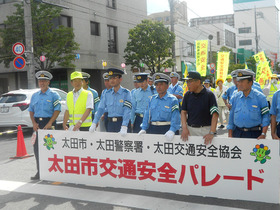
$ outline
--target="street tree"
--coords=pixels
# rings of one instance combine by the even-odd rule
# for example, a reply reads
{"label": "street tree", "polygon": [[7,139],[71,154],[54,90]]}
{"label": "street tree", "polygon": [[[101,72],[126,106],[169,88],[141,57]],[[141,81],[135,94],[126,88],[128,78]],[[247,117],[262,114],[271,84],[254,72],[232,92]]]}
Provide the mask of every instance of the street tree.
{"label": "street tree", "polygon": [[132,29],[129,30],[129,39],[126,46],[125,51],[125,56],[126,64],[132,66],[132,68],[142,68],[141,64],[145,64],[152,74],[153,74],[162,70],[163,69],[171,67],[175,65],[174,61],[172,59],[172,53],[171,51],[172,45],[175,40],[175,36],[173,32],[172,32],[160,22],[155,22],[151,20],[143,20],[142,22]]}
{"label": "street tree", "polygon": [[[73,28],[64,26],[59,24],[60,16],[62,9],[55,6],[36,2],[31,0],[32,21],[33,39],[33,50],[35,62],[35,69],[39,70],[43,69],[48,70],[52,69],[56,64],[65,67],[74,68],[75,66],[72,61],[75,59],[75,51],[79,49],[79,45],[75,42]],[[24,13],[23,2],[19,4],[15,4],[16,10],[14,14],[10,16],[7,16],[7,20],[5,22],[4,20],[5,28],[0,31],[0,36],[2,40],[2,45],[0,49],[0,63],[4,62],[5,67],[9,67],[10,63],[15,57],[12,52],[12,45],[17,42],[23,42],[25,45]],[[45,62],[40,62],[40,58],[43,54],[46,58]]]}

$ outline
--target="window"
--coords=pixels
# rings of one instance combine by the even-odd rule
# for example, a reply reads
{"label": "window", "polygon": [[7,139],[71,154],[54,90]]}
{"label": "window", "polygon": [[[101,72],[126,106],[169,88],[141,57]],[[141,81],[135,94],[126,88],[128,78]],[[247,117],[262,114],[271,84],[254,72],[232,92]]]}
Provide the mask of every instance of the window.
{"label": "window", "polygon": [[237,29],[239,30],[239,34],[246,33],[251,33],[251,27],[243,27],[245,28],[241,28]]}
{"label": "window", "polygon": [[239,40],[239,45],[242,46],[248,45],[252,45],[252,40]]}
{"label": "window", "polygon": [[62,15],[60,17],[60,25],[62,25],[66,27],[72,27],[72,18],[68,16]]}
{"label": "window", "polygon": [[100,29],[99,31],[100,24],[96,22],[91,21],[90,24],[91,35],[100,36]]}
{"label": "window", "polygon": [[217,45],[220,45],[220,32],[217,32]]}
{"label": "window", "polygon": [[56,28],[60,25],[62,25],[66,27],[72,27],[72,17],[63,15],[59,16],[61,17],[56,18],[53,20],[54,28]]}
{"label": "window", "polygon": [[117,53],[117,27],[111,26],[108,25],[108,52],[111,53]]}
{"label": "window", "polygon": [[195,48],[193,43],[187,43],[187,51],[188,57],[195,57]]}
{"label": "window", "polygon": [[225,42],[226,46],[234,48],[236,47],[235,35],[236,34],[228,30],[225,30]]}
{"label": "window", "polygon": [[107,7],[114,9],[116,9],[116,0],[107,0]]}

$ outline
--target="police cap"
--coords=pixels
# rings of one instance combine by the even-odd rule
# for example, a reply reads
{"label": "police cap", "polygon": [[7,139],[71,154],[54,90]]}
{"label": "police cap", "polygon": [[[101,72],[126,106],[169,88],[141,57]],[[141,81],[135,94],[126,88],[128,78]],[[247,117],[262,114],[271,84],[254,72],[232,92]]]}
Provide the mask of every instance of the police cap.
{"label": "police cap", "polygon": [[252,70],[248,69],[238,69],[237,72],[237,81],[244,80],[244,79],[248,79],[252,78],[252,80],[255,74]]}
{"label": "police cap", "polygon": [[149,74],[147,73],[139,73],[135,75],[136,79],[137,82],[140,83],[146,80],[147,80]]}
{"label": "police cap", "polygon": [[210,85],[210,80],[209,79],[205,79],[204,83],[209,83]]}
{"label": "police cap", "polygon": [[124,71],[121,70],[116,68],[110,68],[106,71],[108,74],[109,78],[112,77],[116,76],[120,76],[124,74]]}
{"label": "police cap", "polygon": [[180,79],[180,75],[179,74],[175,72],[171,72],[169,76],[170,76],[170,78],[174,77],[178,78],[178,81]]}
{"label": "police cap", "polygon": [[47,71],[38,71],[35,75],[35,77],[39,80],[51,80],[53,77],[51,73]]}
{"label": "police cap", "polygon": [[232,78],[236,78],[237,76],[237,70],[235,70],[231,72],[231,74]]}
{"label": "police cap", "polygon": [[90,78],[90,74],[86,73],[87,72],[82,72],[82,75],[83,79],[89,79]]}
{"label": "police cap", "polygon": [[109,77],[107,72],[103,74],[103,79],[105,80],[109,80]]}
{"label": "police cap", "polygon": [[162,73],[157,73],[153,75],[153,80],[155,84],[158,82],[166,82],[168,85],[171,81],[171,78],[169,76]]}
{"label": "police cap", "polygon": [[148,76],[148,79],[151,81],[153,81],[153,77],[152,76]]}

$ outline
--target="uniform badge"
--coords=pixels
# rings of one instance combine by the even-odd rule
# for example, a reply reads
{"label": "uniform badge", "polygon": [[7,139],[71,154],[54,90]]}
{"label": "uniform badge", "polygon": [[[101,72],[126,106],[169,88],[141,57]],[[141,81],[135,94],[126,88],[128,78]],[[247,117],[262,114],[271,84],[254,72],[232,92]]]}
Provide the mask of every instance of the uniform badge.
{"label": "uniform badge", "polygon": [[47,100],[47,102],[52,102],[49,100]]}
{"label": "uniform badge", "polygon": [[155,78],[156,80],[157,78],[157,80],[161,78],[158,74]]}
{"label": "uniform badge", "polygon": [[171,107],[167,106],[165,106],[166,109],[167,107],[167,109]]}
{"label": "uniform badge", "polygon": [[109,75],[113,75],[113,71],[111,71],[107,74]]}
{"label": "uniform badge", "polygon": [[120,99],[119,102],[122,103],[124,102],[123,99]]}
{"label": "uniform badge", "polygon": [[259,107],[255,105],[251,105],[253,106],[252,107],[257,108]]}

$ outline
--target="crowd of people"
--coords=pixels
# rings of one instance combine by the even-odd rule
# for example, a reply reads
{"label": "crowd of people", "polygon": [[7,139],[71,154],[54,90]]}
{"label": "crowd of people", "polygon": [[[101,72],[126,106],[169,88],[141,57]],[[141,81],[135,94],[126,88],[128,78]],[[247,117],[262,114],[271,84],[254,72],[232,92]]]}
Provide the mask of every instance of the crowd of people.
{"label": "crowd of people", "polygon": [[[131,91],[121,86],[124,72],[116,68],[109,68],[103,75],[105,88],[99,98],[97,91],[89,87],[90,75],[86,73],[77,71],[73,72],[70,77],[73,90],[67,94],[66,107],[63,123],[63,130],[96,132],[100,122],[104,123],[105,131],[110,132],[117,132],[124,136],[128,133],[138,133],[138,135],[153,134],[163,134],[167,141],[171,141],[175,136],[180,134],[183,141],[188,140],[189,136],[203,136],[204,144],[210,144],[216,134],[217,128],[224,129],[227,123],[228,137],[264,139],[270,124],[272,139],[280,139],[280,94],[278,90],[277,76],[273,75],[270,84],[262,90],[259,84],[254,81],[254,72],[248,69],[237,69],[227,76],[226,80],[216,79],[217,88],[211,87],[209,78],[204,80],[198,72],[189,72],[185,80],[188,90],[185,94],[183,88],[179,85],[180,75],[174,71],[169,74],[155,73],[152,77],[147,73],[140,73],[133,75],[134,87]],[[56,119],[61,110],[60,96],[49,88],[52,75],[46,71],[38,71],[36,76],[40,90],[32,96],[29,108],[30,115],[35,133],[40,129],[49,129],[53,126],[56,127]],[[38,136],[34,145],[34,150],[38,170],[35,176],[30,178],[34,180],[39,179],[39,171]]]}

